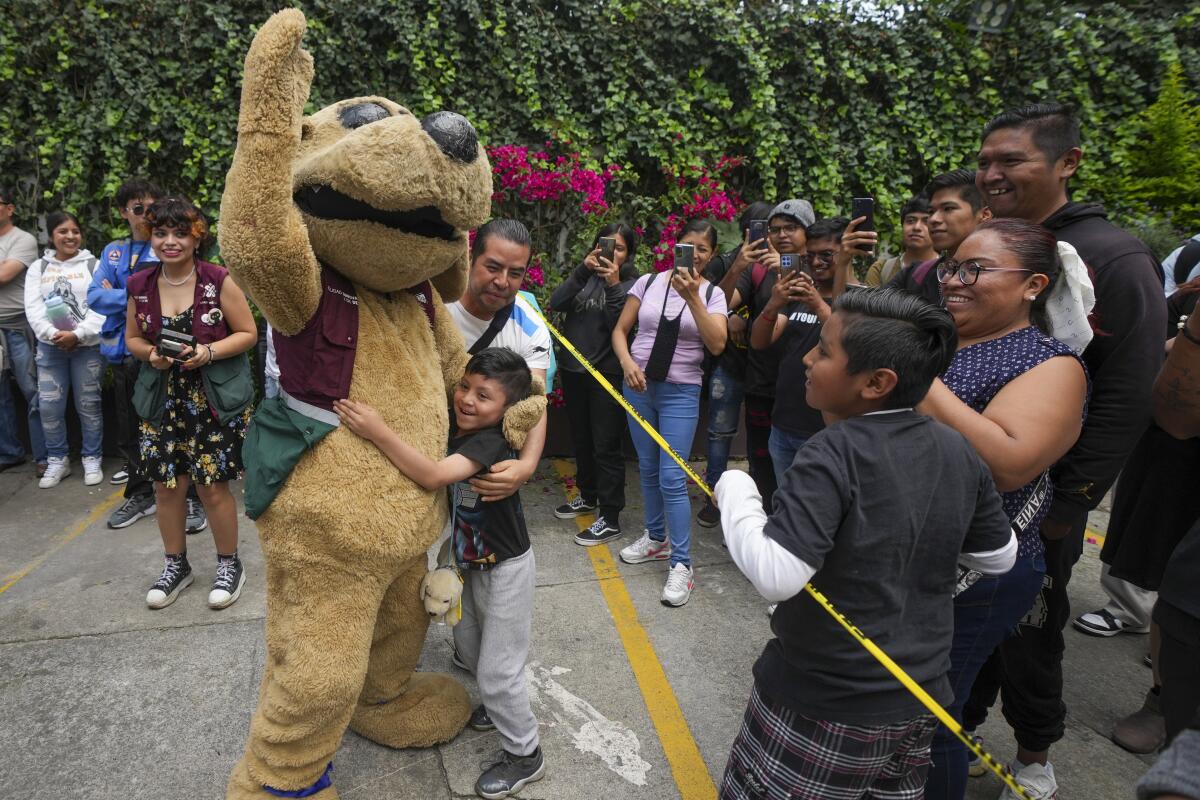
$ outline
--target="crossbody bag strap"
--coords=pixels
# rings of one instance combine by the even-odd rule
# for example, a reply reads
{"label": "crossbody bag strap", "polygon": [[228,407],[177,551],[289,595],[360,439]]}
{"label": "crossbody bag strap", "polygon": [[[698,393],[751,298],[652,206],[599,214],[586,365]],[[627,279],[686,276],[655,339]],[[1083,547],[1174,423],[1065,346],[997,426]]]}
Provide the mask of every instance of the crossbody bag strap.
{"label": "crossbody bag strap", "polygon": [[473,356],[489,346],[495,339],[511,317],[516,301],[496,312],[487,328],[484,332],[468,350],[469,354]]}

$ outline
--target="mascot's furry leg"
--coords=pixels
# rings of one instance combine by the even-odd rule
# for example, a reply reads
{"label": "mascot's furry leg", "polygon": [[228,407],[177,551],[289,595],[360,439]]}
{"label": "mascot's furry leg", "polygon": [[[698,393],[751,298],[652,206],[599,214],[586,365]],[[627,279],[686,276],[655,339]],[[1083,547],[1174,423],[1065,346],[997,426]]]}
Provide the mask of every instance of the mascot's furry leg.
{"label": "mascot's furry leg", "polygon": [[349,727],[357,733],[378,743],[397,748],[430,746],[453,738],[465,725],[470,713],[469,699],[462,685],[447,675],[414,672],[430,620],[420,597],[419,587],[427,569],[425,561],[414,564],[394,581],[384,597],[377,619],[365,685]]}

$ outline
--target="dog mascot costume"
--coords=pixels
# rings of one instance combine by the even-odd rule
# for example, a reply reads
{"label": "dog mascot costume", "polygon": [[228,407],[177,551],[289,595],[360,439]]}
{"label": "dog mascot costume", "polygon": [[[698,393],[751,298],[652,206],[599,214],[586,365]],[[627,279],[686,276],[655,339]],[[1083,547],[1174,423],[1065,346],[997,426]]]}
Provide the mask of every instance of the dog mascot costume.
{"label": "dog mascot costume", "polygon": [[[448,397],[468,361],[461,338],[440,298],[461,296],[468,266],[467,231],[486,221],[490,210],[491,168],[470,124],[458,114],[439,112],[421,119],[382,96],[342,100],[306,118],[302,115],[313,77],[313,58],[300,46],[306,19],[297,9],[273,15],[257,33],[246,59],[236,150],[222,202],[219,235],[227,267],[274,328],[283,393],[259,407],[245,447],[247,513],[257,520],[267,571],[266,664],[247,747],[228,784],[228,798],[337,797],[330,765],[347,726],[368,739],[394,748],[423,747],[453,739],[470,717],[465,687],[446,675],[414,672],[430,621],[419,594],[430,548],[447,524],[445,492],[426,492],[402,475],[373,444],[338,426],[331,403],[344,396],[371,404],[404,439],[435,460],[444,456],[448,435]],[[505,430],[515,448],[545,409],[542,394],[514,405],[505,417]]]}

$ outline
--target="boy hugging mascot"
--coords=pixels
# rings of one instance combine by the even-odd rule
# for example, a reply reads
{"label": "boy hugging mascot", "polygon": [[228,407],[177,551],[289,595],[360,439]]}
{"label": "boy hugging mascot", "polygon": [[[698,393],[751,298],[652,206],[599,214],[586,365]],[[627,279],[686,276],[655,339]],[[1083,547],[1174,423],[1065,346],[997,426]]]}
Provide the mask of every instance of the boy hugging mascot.
{"label": "boy hugging mascot", "polygon": [[[359,399],[377,408],[391,427],[432,459],[444,456],[448,434],[448,397],[468,360],[460,336],[441,300],[461,296],[468,267],[467,231],[488,219],[491,193],[491,168],[470,124],[458,114],[439,112],[421,119],[381,96],[345,99],[304,118],[313,72],[312,57],[300,47],[306,18],[296,9],[272,16],[257,33],[246,59],[236,150],[222,201],[219,236],[226,265],[274,328],[283,392],[258,410],[245,445],[247,513],[257,520],[267,571],[266,665],[247,747],[228,784],[228,798],[308,797],[333,800],[331,762],[347,726],[368,739],[395,748],[429,746],[452,739],[464,726],[471,710],[465,688],[449,676],[415,671],[430,620],[419,593],[429,550],[448,519],[445,495],[423,490],[401,474],[373,444],[339,427],[331,405],[339,398]],[[544,410],[544,394],[510,408],[504,424],[515,447]]]}

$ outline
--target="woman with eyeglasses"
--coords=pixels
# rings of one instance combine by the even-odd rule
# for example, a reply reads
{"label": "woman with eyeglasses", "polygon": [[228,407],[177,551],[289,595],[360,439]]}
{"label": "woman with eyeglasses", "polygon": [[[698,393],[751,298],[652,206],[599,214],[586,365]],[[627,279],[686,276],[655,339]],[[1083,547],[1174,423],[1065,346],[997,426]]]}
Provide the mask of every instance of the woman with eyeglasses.
{"label": "woman with eyeglasses", "polygon": [[[1085,268],[1069,245],[1060,245],[1044,227],[1015,218],[982,223],[937,270],[946,307],[955,320],[959,336],[957,355],[917,409],[956,429],[970,441],[990,469],[1017,536],[1018,556],[1010,573],[993,578],[963,571],[955,601],[955,628],[949,676],[956,701],[948,710],[972,733],[986,714],[988,702],[964,710],[978,676],[977,696],[1003,690],[1006,716],[1022,705],[1037,705],[1037,694],[1028,692],[1029,656],[1018,647],[1017,625],[1033,608],[1045,574],[1044,545],[1038,529],[1052,502],[1050,468],[1077,441],[1082,425],[1089,388],[1087,370],[1077,354],[1091,336],[1084,299],[1091,291]],[[927,798],[964,798],[968,770],[968,751],[944,728],[934,738]],[[1019,780],[1032,787],[1053,782],[1053,772],[1034,742],[1018,742],[1017,761],[1012,767]],[[1059,334],[1076,345],[1077,350],[1050,334]]]}

